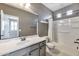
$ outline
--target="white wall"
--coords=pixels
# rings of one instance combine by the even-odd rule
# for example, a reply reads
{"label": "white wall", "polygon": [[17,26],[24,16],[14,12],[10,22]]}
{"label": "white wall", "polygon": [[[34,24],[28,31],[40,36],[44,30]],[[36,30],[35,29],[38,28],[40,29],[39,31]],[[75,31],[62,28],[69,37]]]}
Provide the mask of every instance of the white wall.
{"label": "white wall", "polygon": [[60,50],[65,52],[71,55],[79,55],[77,49],[76,50],[77,44],[74,43],[75,40],[79,38],[79,17],[73,17],[75,18],[64,19],[56,21],[57,25],[57,33],[58,37],[57,35],[58,41],[58,45],[60,46],[58,46]]}

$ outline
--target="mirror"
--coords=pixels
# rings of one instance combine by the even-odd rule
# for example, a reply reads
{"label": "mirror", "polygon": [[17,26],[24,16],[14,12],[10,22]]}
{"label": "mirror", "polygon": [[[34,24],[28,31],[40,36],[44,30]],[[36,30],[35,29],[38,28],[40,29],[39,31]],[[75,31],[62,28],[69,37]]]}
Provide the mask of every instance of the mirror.
{"label": "mirror", "polygon": [[14,16],[12,15],[4,14],[2,10],[1,12],[1,39],[2,39],[15,38],[19,36],[19,17]]}
{"label": "mirror", "polygon": [[[0,19],[1,19],[1,36],[0,37],[1,37],[1,40],[3,40],[3,39],[9,39],[9,38],[17,38],[17,37],[22,37],[22,36],[32,36],[32,35],[37,35],[38,33],[37,31],[39,30],[37,29],[37,23],[38,23],[38,20],[37,17],[31,17],[31,15],[27,15],[25,14],[26,16],[24,16],[24,14],[21,15],[20,16],[16,15],[17,13],[15,13],[15,15],[8,14],[3,12],[3,10],[1,10],[1,12],[0,12]],[[18,13],[19,15],[20,13]],[[33,18],[35,18],[33,19]],[[15,15],[16,15],[16,16]],[[27,17],[26,16],[27,16]],[[29,16],[29,17],[28,17]],[[31,17],[31,18],[30,17]]]}

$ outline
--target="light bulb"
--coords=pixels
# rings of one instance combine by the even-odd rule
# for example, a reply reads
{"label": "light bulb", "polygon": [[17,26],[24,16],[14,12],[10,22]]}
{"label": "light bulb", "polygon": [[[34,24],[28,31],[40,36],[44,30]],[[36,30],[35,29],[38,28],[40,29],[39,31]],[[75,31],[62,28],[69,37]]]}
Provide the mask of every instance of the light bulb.
{"label": "light bulb", "polygon": [[59,12],[57,15],[57,18],[61,18],[62,16],[61,12],[60,14]]}
{"label": "light bulb", "polygon": [[28,8],[32,5],[30,3],[26,3],[25,7]]}
{"label": "light bulb", "polygon": [[67,15],[72,15],[73,14],[73,10],[68,10],[66,14]]}
{"label": "light bulb", "polygon": [[22,3],[18,4],[22,7],[25,5]]}

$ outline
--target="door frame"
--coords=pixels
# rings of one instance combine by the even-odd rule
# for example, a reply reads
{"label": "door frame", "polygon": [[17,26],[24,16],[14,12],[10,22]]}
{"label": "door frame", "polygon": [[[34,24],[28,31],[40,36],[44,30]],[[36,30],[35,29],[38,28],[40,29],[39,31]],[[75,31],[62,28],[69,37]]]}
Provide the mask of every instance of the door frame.
{"label": "door frame", "polygon": [[0,29],[1,27],[0,32],[1,32],[0,35],[0,39],[2,39],[1,35],[2,37],[2,20],[4,20],[4,13],[2,9],[0,10],[1,20],[0,19],[1,24]]}

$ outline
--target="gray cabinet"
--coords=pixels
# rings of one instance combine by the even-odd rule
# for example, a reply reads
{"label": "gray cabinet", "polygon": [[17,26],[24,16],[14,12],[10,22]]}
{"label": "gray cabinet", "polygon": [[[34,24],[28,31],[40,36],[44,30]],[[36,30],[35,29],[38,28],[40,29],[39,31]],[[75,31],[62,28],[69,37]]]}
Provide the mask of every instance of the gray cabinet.
{"label": "gray cabinet", "polygon": [[30,50],[29,55],[32,56],[39,56],[39,43],[38,43],[36,44],[35,44],[31,46],[30,45]]}
{"label": "gray cabinet", "polygon": [[10,53],[8,54],[3,55],[5,56],[19,56],[30,55],[28,54],[29,52],[29,48],[25,48],[18,50]]}
{"label": "gray cabinet", "polygon": [[40,56],[45,56],[46,54],[46,49],[45,48],[47,47],[43,46],[40,48]]}
{"label": "gray cabinet", "polygon": [[25,48],[20,49],[16,51],[10,53],[8,54],[3,55],[5,56],[45,56],[46,52],[46,41],[43,41],[38,43]]}
{"label": "gray cabinet", "polygon": [[39,49],[34,49],[36,50],[33,50],[29,52],[29,56],[39,56]]}
{"label": "gray cabinet", "polygon": [[45,56],[46,54],[46,41],[44,41],[40,43],[40,56]]}

